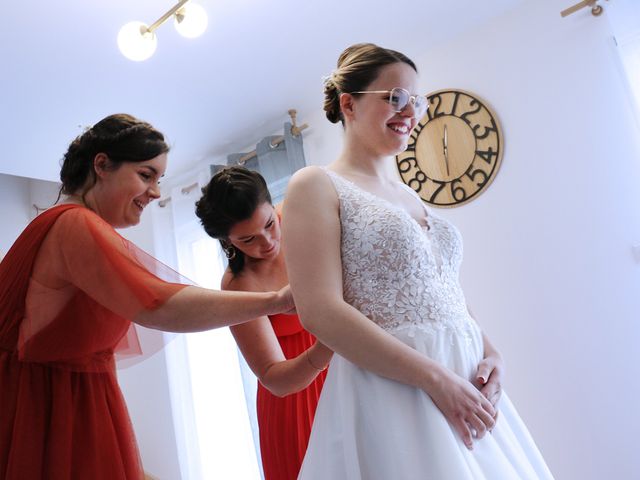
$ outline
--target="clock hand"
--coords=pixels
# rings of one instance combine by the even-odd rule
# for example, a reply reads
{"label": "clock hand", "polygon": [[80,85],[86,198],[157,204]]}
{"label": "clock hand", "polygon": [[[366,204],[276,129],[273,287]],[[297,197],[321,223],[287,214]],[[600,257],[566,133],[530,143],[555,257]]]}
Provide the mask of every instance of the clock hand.
{"label": "clock hand", "polygon": [[444,127],[443,148],[445,163],[447,174],[448,177],[450,175],[448,159],[448,144],[447,127],[445,123]]}

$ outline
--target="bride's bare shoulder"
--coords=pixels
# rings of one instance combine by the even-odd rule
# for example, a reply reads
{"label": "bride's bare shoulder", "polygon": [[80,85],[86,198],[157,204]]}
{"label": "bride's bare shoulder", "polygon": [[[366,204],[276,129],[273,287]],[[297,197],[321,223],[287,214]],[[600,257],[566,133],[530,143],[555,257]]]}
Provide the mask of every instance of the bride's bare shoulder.
{"label": "bride's bare shoulder", "polygon": [[287,200],[291,197],[302,198],[307,199],[311,197],[318,198],[325,198],[335,196],[335,192],[330,178],[323,168],[316,166],[307,166],[295,172],[291,179],[287,188]]}
{"label": "bride's bare shoulder", "polygon": [[307,166],[300,169],[294,173],[291,179],[291,182],[300,183],[305,182],[316,181],[320,178],[327,177],[327,175],[323,168],[318,166]]}

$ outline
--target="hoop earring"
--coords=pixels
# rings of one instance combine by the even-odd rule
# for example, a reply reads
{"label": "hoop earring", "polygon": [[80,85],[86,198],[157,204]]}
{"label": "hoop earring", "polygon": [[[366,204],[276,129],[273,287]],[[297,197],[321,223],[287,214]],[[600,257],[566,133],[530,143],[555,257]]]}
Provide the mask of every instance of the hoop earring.
{"label": "hoop earring", "polygon": [[225,245],[227,246],[223,246],[223,250],[228,260],[233,260],[236,256],[236,251],[233,245]]}

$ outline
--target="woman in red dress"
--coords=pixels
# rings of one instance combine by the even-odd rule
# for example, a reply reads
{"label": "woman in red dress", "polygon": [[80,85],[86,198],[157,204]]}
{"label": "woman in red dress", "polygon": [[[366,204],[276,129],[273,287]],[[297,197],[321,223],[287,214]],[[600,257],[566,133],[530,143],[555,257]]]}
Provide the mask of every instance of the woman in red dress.
{"label": "woman in red dress", "polygon": [[[148,124],[126,114],[108,116],[72,142],[66,154],[61,172],[63,203],[43,212],[27,227],[0,263],[0,478],[26,480],[91,479],[120,480],[143,479],[143,473],[132,428],[116,376],[113,353],[124,348],[132,322],[153,328],[179,332],[199,331],[252,319],[259,315],[288,310],[292,306],[287,292],[260,294],[216,292],[178,283],[179,277],[128,242],[113,229],[136,225],[145,206],[159,196],[158,181],[165,171],[168,148],[161,133]],[[172,283],[157,277],[174,278]]]}
{"label": "woman in red dress", "polygon": [[[254,321],[230,327],[235,339],[246,360],[258,379],[257,409],[263,470],[266,480],[296,480],[305,453],[316,407],[332,353],[303,328],[296,315],[280,315],[258,316]],[[203,196],[197,204],[196,212],[208,234],[220,241],[230,263],[222,279],[222,288],[226,290],[251,291],[267,291],[280,288],[288,284],[281,245],[279,212],[272,206],[270,195],[262,175],[242,167],[229,167],[216,174],[204,190]]]}

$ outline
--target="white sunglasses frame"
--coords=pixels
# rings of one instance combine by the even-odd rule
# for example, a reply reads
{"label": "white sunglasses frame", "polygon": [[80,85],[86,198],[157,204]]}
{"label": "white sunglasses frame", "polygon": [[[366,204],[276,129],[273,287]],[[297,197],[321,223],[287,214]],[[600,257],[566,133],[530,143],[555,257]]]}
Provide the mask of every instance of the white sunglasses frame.
{"label": "white sunglasses frame", "polygon": [[400,113],[411,103],[415,111],[415,107],[417,98],[423,98],[425,105],[423,115],[427,113],[428,107],[428,100],[426,96],[422,95],[411,95],[410,92],[403,88],[399,87],[394,87],[393,89],[387,90],[368,91],[364,91],[346,92],[352,94],[360,94],[373,93],[380,94],[384,93],[389,95],[387,102],[393,107],[391,101],[392,95],[394,91],[400,90],[404,92],[408,95],[408,100],[406,105],[399,110],[394,109],[396,113]]}

